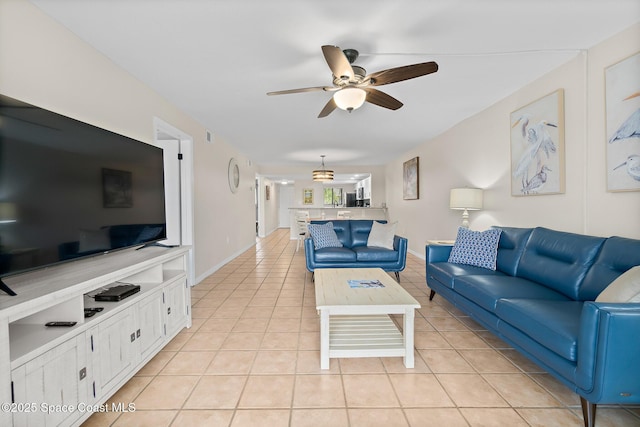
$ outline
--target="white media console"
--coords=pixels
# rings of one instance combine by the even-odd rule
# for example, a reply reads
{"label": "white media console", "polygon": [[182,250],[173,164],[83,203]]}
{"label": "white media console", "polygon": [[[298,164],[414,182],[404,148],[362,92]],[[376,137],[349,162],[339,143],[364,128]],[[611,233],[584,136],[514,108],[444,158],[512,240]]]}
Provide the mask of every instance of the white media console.
{"label": "white media console", "polygon": [[[17,296],[0,295],[0,426],[76,426],[83,422],[123,385],[183,328],[191,326],[190,291],[187,281],[189,247],[168,248],[148,247],[141,250],[130,249],[58,265],[5,279],[5,283],[16,292]],[[141,291],[118,302],[98,302],[90,297],[101,290],[121,283],[140,284]],[[49,321],[75,321],[77,325],[70,327],[45,327]],[[105,308],[91,317],[84,318],[84,308],[99,306]]]}

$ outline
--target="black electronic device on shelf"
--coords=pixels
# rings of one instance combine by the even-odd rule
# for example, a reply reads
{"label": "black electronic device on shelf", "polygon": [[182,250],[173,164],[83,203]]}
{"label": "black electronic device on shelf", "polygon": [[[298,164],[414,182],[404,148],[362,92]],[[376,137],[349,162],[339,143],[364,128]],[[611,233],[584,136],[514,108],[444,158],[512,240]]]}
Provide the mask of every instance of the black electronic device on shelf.
{"label": "black electronic device on shelf", "polygon": [[102,301],[115,302],[120,301],[140,291],[140,285],[125,284],[121,284],[107,289],[95,295],[95,301]]}

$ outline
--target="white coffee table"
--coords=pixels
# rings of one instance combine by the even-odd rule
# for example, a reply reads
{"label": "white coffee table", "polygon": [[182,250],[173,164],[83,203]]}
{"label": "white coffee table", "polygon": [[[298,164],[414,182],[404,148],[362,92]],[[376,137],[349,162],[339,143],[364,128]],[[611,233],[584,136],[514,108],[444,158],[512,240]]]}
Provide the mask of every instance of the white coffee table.
{"label": "white coffee table", "polygon": [[[320,314],[321,320],[321,369],[329,369],[329,358],[370,357],[403,357],[405,367],[414,368],[414,311],[421,305],[392,278],[380,268],[342,268],[340,269],[315,269],[315,285],[316,307]],[[385,286],[380,288],[350,288],[348,280],[378,280]],[[400,332],[388,314],[403,314],[403,333]]]}

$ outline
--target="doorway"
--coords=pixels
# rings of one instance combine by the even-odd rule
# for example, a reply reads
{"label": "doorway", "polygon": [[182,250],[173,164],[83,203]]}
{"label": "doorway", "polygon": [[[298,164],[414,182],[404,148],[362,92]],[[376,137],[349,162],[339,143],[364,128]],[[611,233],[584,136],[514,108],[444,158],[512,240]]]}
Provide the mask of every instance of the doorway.
{"label": "doorway", "polygon": [[176,244],[192,246],[188,259],[189,267],[188,282],[189,286],[195,286],[195,275],[193,247],[194,240],[193,187],[193,138],[187,134],[158,118],[154,118],[154,143],[163,149],[164,153],[165,187],[165,206],[167,222],[167,237],[166,244]]}

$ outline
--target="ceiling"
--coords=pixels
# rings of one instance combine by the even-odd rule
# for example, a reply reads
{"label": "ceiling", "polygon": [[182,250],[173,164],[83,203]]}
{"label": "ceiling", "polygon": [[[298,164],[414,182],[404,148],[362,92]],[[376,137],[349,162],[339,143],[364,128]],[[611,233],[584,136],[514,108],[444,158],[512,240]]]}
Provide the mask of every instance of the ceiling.
{"label": "ceiling", "polygon": [[[31,0],[37,6],[192,117],[257,164],[265,167],[300,166],[318,167],[323,153],[328,167],[342,165],[382,165],[443,132],[508,95],[587,49],[640,20],[640,0],[449,0],[445,1],[333,0],[242,1],[208,0]],[[361,51],[357,63],[369,72],[433,60],[440,65],[437,73],[377,88],[405,103],[397,112],[369,104],[351,113],[337,109],[326,118],[316,118],[332,94],[324,91],[267,97],[266,92],[331,84],[332,76],[320,48],[327,44]]]}

